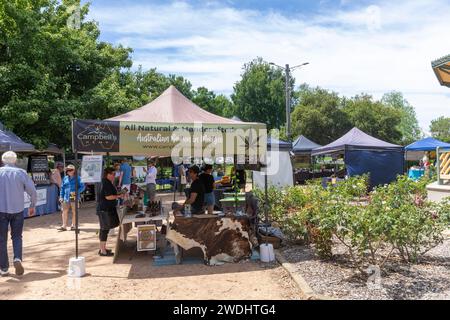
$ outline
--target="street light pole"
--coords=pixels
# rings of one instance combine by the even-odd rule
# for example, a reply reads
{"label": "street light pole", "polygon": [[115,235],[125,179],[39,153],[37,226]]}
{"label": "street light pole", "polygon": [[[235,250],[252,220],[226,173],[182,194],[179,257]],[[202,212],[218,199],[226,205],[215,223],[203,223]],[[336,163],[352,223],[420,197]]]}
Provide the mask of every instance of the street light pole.
{"label": "street light pole", "polygon": [[286,134],[288,142],[291,142],[291,121],[290,117],[291,109],[290,75],[291,71],[295,69],[303,66],[309,64],[309,62],[302,63],[302,64],[290,68],[289,64],[286,64],[284,68],[272,62],[269,62],[270,65],[273,65],[281,69],[284,69],[285,73],[285,88],[286,110]]}
{"label": "street light pole", "polygon": [[290,88],[290,71],[289,64],[285,64],[285,88],[286,108],[286,134],[288,142],[292,141],[291,140],[290,131],[291,120],[290,122],[290,114],[291,108],[290,103],[291,105]]}

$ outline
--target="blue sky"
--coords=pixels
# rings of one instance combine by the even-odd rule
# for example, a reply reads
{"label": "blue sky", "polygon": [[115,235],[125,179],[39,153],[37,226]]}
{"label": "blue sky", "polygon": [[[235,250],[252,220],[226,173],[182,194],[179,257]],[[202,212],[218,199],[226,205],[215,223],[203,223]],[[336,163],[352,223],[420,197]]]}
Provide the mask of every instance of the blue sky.
{"label": "blue sky", "polygon": [[179,74],[188,78],[195,87],[204,86],[219,93],[231,94],[235,82],[239,80],[243,64],[258,56],[281,65],[287,63],[294,65],[307,61],[310,65],[293,72],[298,84],[305,82],[313,86],[320,86],[337,92],[342,95],[350,96],[365,92],[379,98],[386,92],[394,90],[403,92],[406,98],[415,108],[422,130],[427,131],[431,120],[443,115],[450,116],[450,89],[439,86],[430,66],[431,61],[450,53],[449,33],[450,25],[450,2],[445,0],[372,1],[336,0],[309,1],[303,0],[234,0],[212,1],[92,0],[89,18],[98,21],[102,33],[100,39],[133,48],[134,67],[141,65],[145,69],[156,67],[160,72]]}

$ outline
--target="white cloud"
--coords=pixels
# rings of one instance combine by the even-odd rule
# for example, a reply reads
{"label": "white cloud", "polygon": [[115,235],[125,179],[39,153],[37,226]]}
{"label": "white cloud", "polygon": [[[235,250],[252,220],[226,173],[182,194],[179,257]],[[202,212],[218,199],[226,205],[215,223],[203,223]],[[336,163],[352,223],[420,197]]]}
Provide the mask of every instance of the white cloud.
{"label": "white cloud", "polygon": [[340,11],[325,12],[315,16],[300,15],[288,17],[276,12],[265,13],[248,10],[239,11],[216,3],[201,7],[194,7],[185,2],[177,2],[165,5],[129,5],[125,8],[113,7],[92,8],[90,16],[99,22],[101,30],[113,34],[119,43],[125,44],[135,49],[134,58],[135,66],[142,64],[144,68],[156,67],[162,72],[188,75],[194,86],[205,86],[216,91],[228,93],[239,79],[243,64],[258,56],[281,65],[288,63],[294,65],[308,60],[311,64],[293,73],[298,84],[304,82],[334,90],[342,94],[349,95],[365,92],[380,97],[383,93],[393,90],[401,91],[415,107],[421,127],[427,132],[430,120],[441,115],[450,116],[450,89],[439,86],[430,65],[431,60],[450,53],[450,44],[447,40],[450,23],[450,4],[447,0],[381,2],[362,8]]}

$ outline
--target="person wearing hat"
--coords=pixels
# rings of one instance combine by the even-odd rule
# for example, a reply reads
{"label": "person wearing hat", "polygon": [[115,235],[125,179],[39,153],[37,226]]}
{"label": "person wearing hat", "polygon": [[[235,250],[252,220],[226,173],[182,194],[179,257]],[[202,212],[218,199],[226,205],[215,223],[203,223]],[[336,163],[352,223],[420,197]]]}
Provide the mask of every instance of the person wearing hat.
{"label": "person wearing hat", "polygon": [[205,187],[199,177],[200,170],[198,166],[194,165],[189,168],[188,173],[191,180],[191,185],[188,198],[182,206],[173,205],[174,212],[175,214],[179,212],[184,214],[184,209],[187,205],[191,205],[191,212],[193,215],[200,214],[204,214],[204,207],[203,209],[204,201]]}
{"label": "person wearing hat", "polygon": [[78,203],[79,196],[85,189],[85,187],[81,180],[80,176],[78,174],[76,177],[78,180],[78,198],[75,200],[75,166],[73,165],[68,165],[65,170],[66,174],[62,182],[60,193],[60,200],[59,200],[62,204],[62,226],[57,229],[60,231],[66,231],[68,227],[68,219],[69,209],[73,210],[72,211],[72,221],[71,230],[75,230],[75,207]]}
{"label": "person wearing hat", "polygon": [[58,186],[58,189],[62,188],[61,187],[62,181],[64,177],[64,167],[63,163],[59,162],[56,163],[56,168],[52,170],[51,171],[50,181]]}
{"label": "person wearing hat", "polygon": [[10,228],[12,241],[14,257],[13,263],[16,275],[21,275],[25,272],[22,263],[22,237],[24,221],[23,211],[25,206],[24,201],[24,191],[30,196],[31,202],[28,212],[28,216],[33,216],[35,212],[35,208],[37,201],[37,192],[33,182],[24,170],[16,167],[17,155],[11,151],[7,151],[2,156],[2,161],[5,165],[0,168],[0,276],[8,276],[9,264],[7,246],[8,231]]}

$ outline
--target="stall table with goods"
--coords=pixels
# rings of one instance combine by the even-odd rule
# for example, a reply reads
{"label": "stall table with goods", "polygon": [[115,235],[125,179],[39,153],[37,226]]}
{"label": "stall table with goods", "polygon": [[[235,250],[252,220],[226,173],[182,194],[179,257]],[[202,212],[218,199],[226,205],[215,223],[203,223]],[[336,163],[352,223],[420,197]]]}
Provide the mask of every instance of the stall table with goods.
{"label": "stall table with goods", "polygon": [[120,222],[119,229],[119,234],[116,241],[116,249],[115,247],[113,262],[116,262],[123,249],[126,245],[129,232],[133,229],[133,227],[137,229],[136,252],[141,251],[147,251],[154,252],[158,251],[161,256],[164,255],[166,244],[165,238],[166,224],[163,223],[169,221],[169,215],[165,213],[160,201],[153,204],[147,207],[142,205],[142,197],[135,197],[119,209],[119,218]]}
{"label": "stall table with goods", "polygon": [[[36,186],[38,201],[35,210],[35,216],[44,215],[56,212],[58,211],[59,190],[57,185],[50,183],[48,160],[47,155],[33,155],[29,157],[28,168],[29,173]],[[23,214],[25,218],[29,217],[28,211],[30,204],[30,197],[24,191],[25,207]]]}

